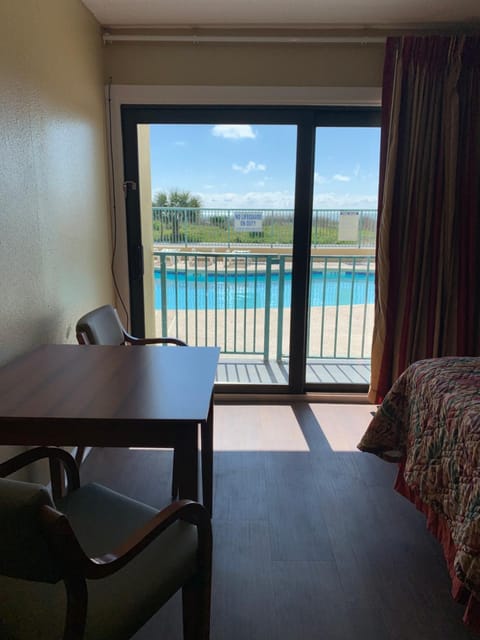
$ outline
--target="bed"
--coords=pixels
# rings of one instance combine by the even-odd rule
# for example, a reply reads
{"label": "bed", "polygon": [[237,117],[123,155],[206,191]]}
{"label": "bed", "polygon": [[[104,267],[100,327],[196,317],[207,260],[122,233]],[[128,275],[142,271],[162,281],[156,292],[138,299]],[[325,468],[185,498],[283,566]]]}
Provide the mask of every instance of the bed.
{"label": "bed", "polygon": [[452,595],[456,600],[465,604],[464,623],[480,632],[480,358],[466,357],[445,357],[418,361],[412,364],[396,381],[375,414],[358,447],[362,451],[372,453],[390,462],[396,462],[400,466],[394,489],[412,502],[426,515],[428,528],[438,539],[442,545],[452,582]]}

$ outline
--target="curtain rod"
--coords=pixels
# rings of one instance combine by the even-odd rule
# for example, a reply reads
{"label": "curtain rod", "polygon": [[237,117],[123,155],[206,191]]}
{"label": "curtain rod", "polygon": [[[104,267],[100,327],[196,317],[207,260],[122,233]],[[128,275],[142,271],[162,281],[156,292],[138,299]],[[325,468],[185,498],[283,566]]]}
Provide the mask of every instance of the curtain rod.
{"label": "curtain rod", "polygon": [[360,44],[385,43],[386,37],[356,36],[278,36],[218,35],[145,35],[141,34],[137,35],[120,34],[116,35],[104,32],[103,37],[104,43],[116,41],[147,42],[184,42],[196,44],[197,43],[273,43],[296,44],[309,44],[338,43],[342,44],[355,43]]}

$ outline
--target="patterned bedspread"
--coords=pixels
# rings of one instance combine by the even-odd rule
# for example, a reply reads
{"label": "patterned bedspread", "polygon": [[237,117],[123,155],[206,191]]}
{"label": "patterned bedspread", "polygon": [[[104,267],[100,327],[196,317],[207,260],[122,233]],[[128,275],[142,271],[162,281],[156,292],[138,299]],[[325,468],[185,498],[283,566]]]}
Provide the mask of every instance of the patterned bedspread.
{"label": "patterned bedspread", "polygon": [[455,548],[454,569],[459,580],[480,599],[480,358],[446,357],[415,362],[397,380],[379,408],[358,446],[360,450],[373,453],[389,461],[401,461],[405,483],[424,504],[446,521]]}

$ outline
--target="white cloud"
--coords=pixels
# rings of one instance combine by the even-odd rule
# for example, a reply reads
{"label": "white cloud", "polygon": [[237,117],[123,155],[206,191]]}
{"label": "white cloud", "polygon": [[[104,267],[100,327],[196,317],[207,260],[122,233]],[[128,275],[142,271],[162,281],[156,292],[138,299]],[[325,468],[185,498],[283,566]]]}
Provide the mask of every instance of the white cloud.
{"label": "white cloud", "polygon": [[360,195],[350,194],[340,194],[333,192],[326,193],[319,193],[314,196],[314,208],[321,209],[376,209],[378,200],[376,195],[370,195],[364,194]]}
{"label": "white cloud", "polygon": [[214,136],[221,137],[228,139],[241,139],[248,138],[252,139],[256,138],[256,134],[250,125],[215,125],[212,129],[212,133]]}
{"label": "white cloud", "polygon": [[174,146],[180,147],[184,147],[188,145],[187,144],[186,141],[179,140],[174,142]]}
{"label": "white cloud", "polygon": [[237,208],[254,209],[258,208],[271,209],[293,209],[293,194],[285,191],[270,192],[260,191],[253,191],[245,193],[230,192],[208,193],[199,194],[205,208],[218,208],[233,209]]}
{"label": "white cloud", "polygon": [[[245,193],[231,192],[208,192],[196,193],[200,198],[205,208],[233,209],[248,208],[254,209],[258,208],[269,209],[294,209],[294,195],[287,191],[269,191],[259,190]],[[342,209],[377,209],[377,196],[365,194],[340,194],[333,191],[316,194],[314,198],[314,209],[331,209],[335,210]]]}
{"label": "white cloud", "polygon": [[355,177],[358,177],[360,173],[360,165],[358,162],[355,166],[353,173]]}
{"label": "white cloud", "polygon": [[246,165],[242,166],[237,164],[233,164],[232,167],[233,170],[246,174],[250,173],[252,171],[266,171],[266,165],[254,162],[255,161],[249,161]]}
{"label": "white cloud", "polygon": [[348,182],[352,179],[348,176],[343,174],[336,174],[331,177],[325,176],[315,172],[314,176],[314,180],[316,184],[325,184],[329,183],[333,181]]}

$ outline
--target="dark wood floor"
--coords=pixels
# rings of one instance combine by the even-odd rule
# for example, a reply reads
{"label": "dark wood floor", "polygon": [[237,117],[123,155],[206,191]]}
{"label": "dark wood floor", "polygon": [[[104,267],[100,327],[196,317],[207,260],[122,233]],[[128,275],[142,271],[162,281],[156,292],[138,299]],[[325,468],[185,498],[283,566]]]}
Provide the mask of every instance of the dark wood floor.
{"label": "dark wood floor", "polygon": [[[216,406],[214,537],[214,571],[211,640],[469,640],[475,637],[461,623],[463,608],[451,600],[450,585],[439,545],[426,530],[424,516],[392,490],[396,468],[354,448],[369,421],[371,406],[300,404],[296,405]],[[167,504],[170,484],[171,454],[167,452],[95,449],[82,468],[83,481],[93,479],[158,507]],[[181,600],[177,596],[135,636],[136,640],[181,640]]]}

